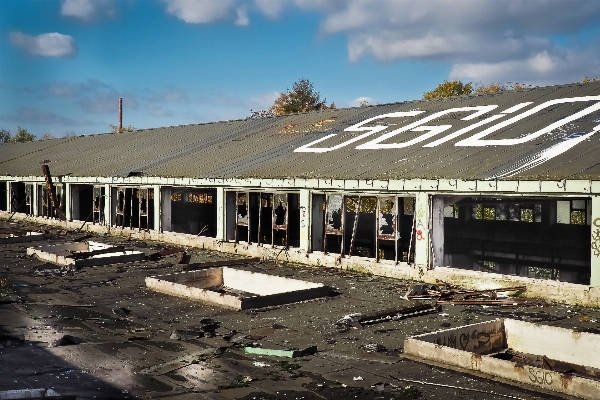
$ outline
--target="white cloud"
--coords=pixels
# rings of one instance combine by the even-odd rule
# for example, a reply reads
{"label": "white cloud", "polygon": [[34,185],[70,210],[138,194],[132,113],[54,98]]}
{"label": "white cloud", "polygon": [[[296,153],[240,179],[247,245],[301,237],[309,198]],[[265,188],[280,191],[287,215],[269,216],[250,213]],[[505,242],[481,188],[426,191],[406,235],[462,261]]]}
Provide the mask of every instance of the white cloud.
{"label": "white cloud", "polygon": [[84,97],[77,101],[77,102],[84,111],[92,113],[113,113],[116,115],[118,112],[118,99],[123,98],[123,105],[124,113],[128,110],[136,110],[140,104],[137,101],[132,95],[127,93],[123,94],[119,94],[115,92],[102,92],[92,96]]}
{"label": "white cloud", "polygon": [[68,58],[73,57],[78,54],[78,47],[76,41],[70,36],[57,33],[46,33],[35,36],[27,35],[21,32],[11,32],[9,36],[10,43],[18,47],[25,49],[29,54],[48,57]]}
{"label": "white cloud", "polygon": [[270,18],[275,18],[279,17],[285,5],[285,2],[281,0],[255,0],[255,5],[258,10],[265,15]]}
{"label": "white cloud", "polygon": [[236,21],[240,19],[236,9],[234,0],[163,0],[167,5],[166,12],[188,23],[198,23],[202,24],[226,21]]}
{"label": "white cloud", "polygon": [[250,22],[249,21],[247,10],[245,7],[241,7],[243,8],[238,8],[236,11],[237,15],[237,18],[235,22],[235,25],[242,26],[248,26]]}
{"label": "white cloud", "polygon": [[65,16],[78,18],[84,20],[89,20],[100,17],[113,17],[116,13],[116,7],[113,0],[62,0],[61,9],[61,15]]}
{"label": "white cloud", "polygon": [[358,107],[362,105],[363,104],[372,105],[376,105],[377,103],[374,99],[364,96],[362,96],[357,98],[351,102],[351,107]]}
{"label": "white cloud", "polygon": [[275,100],[280,94],[279,92],[266,92],[256,96],[250,97],[247,102],[247,106],[251,109],[256,111],[257,110],[262,110],[270,108],[273,104]]}
{"label": "white cloud", "polygon": [[[413,59],[443,62],[452,66],[452,77],[483,76],[499,82],[507,68],[513,75],[508,79],[512,81],[533,77],[539,82],[565,82],[564,72],[571,68],[578,73],[578,81],[585,75],[596,75],[595,69],[600,61],[600,45],[590,42],[581,31],[600,22],[600,2],[583,0],[513,0],[509,1],[499,0],[476,1],[468,0],[429,0],[425,1],[403,0],[358,0],[336,1],[295,0],[293,4],[299,8],[322,14],[324,18],[320,28],[320,35],[342,34],[347,36],[348,58],[352,63],[368,57],[384,62]],[[584,61],[579,55],[586,53],[587,59],[583,66],[577,66],[572,60]],[[566,46],[552,41],[558,36],[562,37]]]}
{"label": "white cloud", "polygon": [[189,102],[189,99],[185,91],[185,90],[177,88],[171,88],[166,90],[151,97],[149,100],[152,103],[160,103],[167,102],[171,103],[176,102]]}

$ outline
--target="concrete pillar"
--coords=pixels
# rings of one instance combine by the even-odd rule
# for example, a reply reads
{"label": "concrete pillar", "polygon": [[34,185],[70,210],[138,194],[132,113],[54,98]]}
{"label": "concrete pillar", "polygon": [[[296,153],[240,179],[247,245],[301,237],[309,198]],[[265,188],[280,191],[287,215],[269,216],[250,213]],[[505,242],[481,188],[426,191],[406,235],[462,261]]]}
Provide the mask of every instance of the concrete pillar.
{"label": "concrete pillar", "polygon": [[79,201],[80,203],[79,192],[80,186],[69,183],[64,183],[65,191],[65,215],[67,221],[80,220],[84,219],[88,216],[80,216],[79,214],[80,206]]}
{"label": "concrete pillar", "polygon": [[110,184],[105,184],[104,191],[105,195],[104,208],[104,224],[108,226],[112,226],[114,211],[112,207],[113,199],[113,195]]}
{"label": "concrete pillar", "polygon": [[6,210],[7,212],[11,212],[11,183],[10,181],[6,181],[4,184],[6,185],[6,206],[7,204]]}
{"label": "concrete pillar", "polygon": [[161,202],[160,206],[161,212],[161,226],[162,232],[167,231],[172,231],[171,222],[171,193],[172,187],[161,187]]}
{"label": "concrete pillar", "polygon": [[591,269],[590,286],[600,287],[600,196],[593,196],[591,201],[592,205],[591,209],[592,213],[591,224]]}
{"label": "concrete pillar", "polygon": [[153,216],[153,224],[154,230],[158,232],[162,232],[162,219],[161,198],[162,194],[159,185],[152,185],[153,195],[153,207],[154,211]]}
{"label": "concrete pillar", "polygon": [[433,266],[445,266],[444,247],[444,210],[448,202],[445,198],[437,196],[432,199],[432,233],[431,231],[433,254]]}
{"label": "concrete pillar", "polygon": [[31,211],[33,216],[37,216],[41,213],[39,213],[38,200],[38,195],[40,194],[38,190],[38,185],[34,183],[33,185],[32,192],[31,197],[32,195],[31,202],[31,206],[32,210]]}
{"label": "concrete pillar", "polygon": [[216,190],[217,229],[216,236],[216,240],[226,241],[226,200],[225,191],[223,187],[217,187]]}
{"label": "concrete pillar", "polygon": [[311,216],[312,212],[311,199],[311,193],[309,189],[301,189],[300,192],[300,249],[307,251],[311,251]]}
{"label": "concrete pillar", "polygon": [[416,218],[415,223],[415,264],[425,267],[429,267],[430,261],[430,250],[429,227],[430,212],[429,197],[429,193],[417,193],[416,198],[414,216]]}

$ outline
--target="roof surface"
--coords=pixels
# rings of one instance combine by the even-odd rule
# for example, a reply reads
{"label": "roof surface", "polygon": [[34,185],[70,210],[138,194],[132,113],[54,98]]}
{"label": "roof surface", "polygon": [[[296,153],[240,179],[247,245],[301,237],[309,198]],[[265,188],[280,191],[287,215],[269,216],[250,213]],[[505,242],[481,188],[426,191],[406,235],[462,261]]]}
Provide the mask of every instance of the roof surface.
{"label": "roof surface", "polygon": [[600,82],[535,88],[487,95],[415,101],[356,108],[340,109],[285,116],[158,128],[118,134],[102,134],[24,143],[0,145],[0,176],[41,176],[40,160],[49,159],[52,175],[89,176],[126,176],[133,171],[141,171],[146,176],[205,178],[297,178],[376,179],[444,178],[455,179],[600,179]]}

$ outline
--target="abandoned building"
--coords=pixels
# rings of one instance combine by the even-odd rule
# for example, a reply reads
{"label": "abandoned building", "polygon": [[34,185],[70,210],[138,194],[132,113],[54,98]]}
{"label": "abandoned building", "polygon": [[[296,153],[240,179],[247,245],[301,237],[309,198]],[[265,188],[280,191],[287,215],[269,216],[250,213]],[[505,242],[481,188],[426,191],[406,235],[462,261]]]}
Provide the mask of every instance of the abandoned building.
{"label": "abandoned building", "polygon": [[0,146],[0,215],[4,218],[21,219],[79,229],[163,241],[247,255],[285,259],[300,263],[360,269],[383,275],[413,278],[431,282],[441,280],[473,287],[487,287],[503,282],[527,283],[529,295],[600,307],[600,81],[511,91],[492,94],[405,102],[291,115],[139,130],[131,132],[73,137]]}

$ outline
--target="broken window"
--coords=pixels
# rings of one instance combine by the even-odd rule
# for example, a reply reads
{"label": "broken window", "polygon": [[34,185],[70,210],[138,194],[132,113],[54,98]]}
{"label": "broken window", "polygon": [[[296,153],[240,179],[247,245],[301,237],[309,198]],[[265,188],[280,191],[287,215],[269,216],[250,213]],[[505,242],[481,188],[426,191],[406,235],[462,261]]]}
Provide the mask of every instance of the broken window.
{"label": "broken window", "polygon": [[[469,213],[458,218],[444,218],[443,248],[444,254],[444,264],[456,268],[472,269],[510,275],[540,277],[546,273],[562,281],[589,285],[590,263],[589,238],[591,234],[590,227],[587,223],[587,199],[526,198],[468,197],[458,199],[459,209],[467,209]],[[495,219],[490,217],[495,208]],[[466,217],[479,215],[480,219]]]}
{"label": "broken window", "polygon": [[[286,193],[267,193],[237,192],[235,196],[236,202],[236,235],[235,240],[261,244],[268,244],[280,246],[299,246],[300,226],[299,195]],[[228,200],[228,210],[231,205]]]}
{"label": "broken window", "polygon": [[344,235],[345,253],[352,256],[369,257],[375,257],[376,226],[377,197],[345,196],[345,221],[347,228]]}
{"label": "broken window", "polygon": [[175,232],[211,237],[216,237],[216,229],[217,225],[216,218],[217,214],[216,199],[216,189],[198,189],[184,188],[171,193],[171,230]]}
{"label": "broken window", "polygon": [[25,183],[21,182],[10,182],[10,211],[15,212],[24,213],[26,208],[25,207]]}
{"label": "broken window", "polygon": [[9,211],[7,198],[8,200],[8,187],[9,183],[7,182],[0,182],[0,210],[5,211]]}
{"label": "broken window", "polygon": [[571,204],[570,223],[577,225],[586,225],[587,223],[586,218],[587,214],[586,209],[586,200],[571,200]]}
{"label": "broken window", "polygon": [[32,184],[26,184],[25,187],[25,213],[29,215],[33,215],[33,195],[34,185]]}
{"label": "broken window", "polygon": [[399,224],[398,257],[400,261],[408,263],[414,263],[415,246],[418,230],[414,216],[415,212],[415,205],[416,199],[413,197],[403,197],[399,199],[399,208],[401,211],[398,216]]}
{"label": "broken window", "polygon": [[135,228],[147,230],[153,229],[154,201],[154,192],[153,188],[142,188],[118,187],[116,195],[116,225],[123,228],[128,227],[131,229]]}
{"label": "broken window", "polygon": [[104,187],[100,186],[94,186],[92,196],[92,223],[105,224],[104,211],[105,198],[104,191]]}
{"label": "broken window", "polygon": [[[62,185],[51,185],[53,192],[48,192],[48,185],[40,186],[41,192],[41,206],[39,209],[39,214],[44,217],[49,218],[60,218],[60,214],[64,215],[65,206],[64,201],[64,189]],[[53,205],[53,195],[55,202],[55,208]]]}
{"label": "broken window", "polygon": [[343,237],[343,232],[344,228],[343,224],[344,208],[344,199],[343,195],[327,195],[325,206],[325,230],[324,251],[334,253],[342,253]]}
{"label": "broken window", "polygon": [[273,196],[274,200],[272,212],[273,240],[274,245],[288,246],[288,198],[287,194],[274,194]]}
{"label": "broken window", "polygon": [[380,197],[378,199],[377,222],[377,259],[392,259],[397,261],[397,206],[398,202],[396,197]]}
{"label": "broken window", "polygon": [[260,233],[260,243],[266,243],[271,244],[273,241],[273,223],[272,219],[273,209],[273,194],[265,193],[261,193],[260,221],[260,225],[259,229]]}

